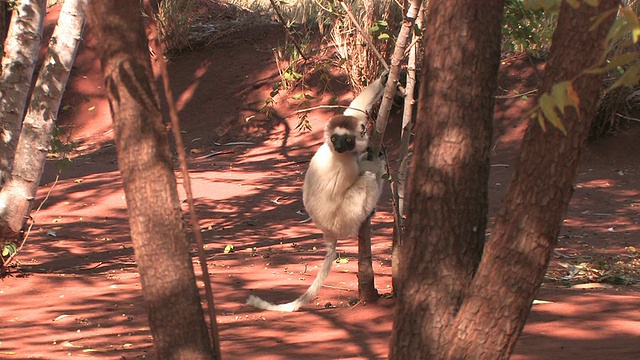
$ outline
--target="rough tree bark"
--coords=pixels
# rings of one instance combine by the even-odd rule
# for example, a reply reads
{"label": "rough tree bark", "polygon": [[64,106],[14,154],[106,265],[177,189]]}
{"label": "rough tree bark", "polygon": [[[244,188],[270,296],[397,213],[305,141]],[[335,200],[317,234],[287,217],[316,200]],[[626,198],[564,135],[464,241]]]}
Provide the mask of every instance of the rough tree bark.
{"label": "rough tree bark", "polygon": [[[572,79],[580,98],[580,112],[568,108],[563,118],[567,136],[550,126],[546,133],[535,120],[531,122],[524,138],[518,162],[491,236],[482,255],[486,206],[486,177],[488,166],[485,159],[475,158],[475,153],[488,151],[485,140],[469,138],[462,142],[437,136],[440,131],[448,129],[461,118],[433,118],[433,104],[452,105],[442,102],[454,94],[459,99],[492,96],[494,91],[458,93],[457,72],[452,69],[459,59],[449,57],[450,66],[442,68],[430,66],[425,78],[421,115],[428,109],[431,122],[419,126],[412,178],[409,227],[410,238],[402,252],[401,274],[403,282],[397,306],[390,354],[392,359],[508,359],[521,332],[544,274],[572,193],[579,157],[585,142],[601,82],[599,77],[583,75],[582,71],[596,64],[604,46],[604,39],[614,19],[613,14],[591,32],[592,19],[619,4],[614,0],[606,0],[593,7],[583,4],[576,10],[563,1],[540,94],[550,90],[552,84]],[[481,131],[492,118],[486,107],[482,112],[485,120],[473,125],[457,126],[457,134]],[[471,15],[465,23],[470,26],[466,33],[473,38],[480,32],[495,32],[495,23],[476,28],[477,18]],[[494,53],[481,51],[468,56],[466,61],[496,62]],[[483,3],[481,15],[485,20],[493,17],[487,13],[503,8],[499,0],[489,4]],[[436,26],[443,18],[443,11],[433,4],[429,26]],[[493,44],[467,39],[467,45],[495,49],[499,41],[491,35]],[[457,45],[431,43],[430,52],[439,53]],[[481,171],[482,177],[461,179],[458,174],[469,172],[468,167]],[[479,72],[466,78],[477,84],[470,90],[482,88],[475,81],[490,74]],[[438,86],[433,77],[449,78],[452,83],[449,87]],[[430,154],[448,146],[452,151],[448,153]],[[438,146],[443,139],[457,145]],[[475,197],[467,196],[475,186],[477,193]],[[492,67],[490,83],[496,86]],[[457,164],[466,168],[450,168]],[[430,75],[435,69],[442,73]],[[479,109],[469,103],[469,109]],[[474,186],[471,181],[483,182]],[[420,213],[428,217],[420,220]]]}
{"label": "rough tree bark", "polygon": [[446,352],[446,339],[441,338],[451,326],[481,257],[487,220],[489,163],[494,99],[500,56],[501,24],[503,1],[456,0],[429,2],[429,17],[426,26],[420,97],[408,197],[407,237],[401,249],[398,294],[390,355],[390,359],[414,359],[437,358]]}
{"label": "rough tree bark", "polygon": [[141,280],[143,294],[148,308],[150,326],[157,359],[215,359],[205,323],[179,202],[169,146],[150,63],[147,41],[138,1],[99,0],[90,2],[88,9],[90,24],[96,33],[98,48],[114,125],[114,133],[119,163],[129,215],[132,239]]}
{"label": "rough tree bark", "polygon": [[[35,66],[38,56],[42,35],[42,26],[45,13],[45,0],[36,0],[34,1],[17,1],[15,5],[14,16],[12,16],[4,47],[4,56],[2,60],[2,68],[0,80],[0,187],[9,175],[10,177],[14,154],[20,131],[30,89]],[[4,205],[0,203],[0,211],[4,211]]]}
{"label": "rough tree bark", "polygon": [[[31,96],[18,141],[13,151],[11,175],[0,191],[0,235],[9,237],[18,233],[23,226],[29,214],[44,168],[47,153],[50,148],[50,143],[63,93],[74,61],[84,26],[84,0],[66,0],[62,6],[58,20]],[[27,86],[27,93],[29,87],[26,83],[21,86]]]}

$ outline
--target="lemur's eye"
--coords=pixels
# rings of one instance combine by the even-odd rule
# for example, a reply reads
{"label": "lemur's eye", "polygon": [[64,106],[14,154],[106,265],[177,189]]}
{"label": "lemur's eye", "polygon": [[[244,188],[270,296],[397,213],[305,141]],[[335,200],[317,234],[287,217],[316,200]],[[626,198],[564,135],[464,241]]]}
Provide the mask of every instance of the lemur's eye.
{"label": "lemur's eye", "polygon": [[335,143],[336,141],[336,137],[335,136],[331,136],[330,140],[331,140],[332,143]]}
{"label": "lemur's eye", "polygon": [[347,139],[346,137],[346,142],[349,143],[350,143],[354,140],[350,137],[348,137]]}

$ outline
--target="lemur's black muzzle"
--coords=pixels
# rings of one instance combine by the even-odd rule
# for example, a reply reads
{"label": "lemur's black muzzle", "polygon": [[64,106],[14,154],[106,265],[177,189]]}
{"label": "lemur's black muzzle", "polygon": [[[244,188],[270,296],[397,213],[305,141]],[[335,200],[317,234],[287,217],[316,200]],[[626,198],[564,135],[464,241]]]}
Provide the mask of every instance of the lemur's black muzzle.
{"label": "lemur's black muzzle", "polygon": [[337,135],[335,134],[331,136],[331,141],[333,145],[334,149],[337,153],[342,153],[352,151],[355,147],[355,136],[351,135]]}

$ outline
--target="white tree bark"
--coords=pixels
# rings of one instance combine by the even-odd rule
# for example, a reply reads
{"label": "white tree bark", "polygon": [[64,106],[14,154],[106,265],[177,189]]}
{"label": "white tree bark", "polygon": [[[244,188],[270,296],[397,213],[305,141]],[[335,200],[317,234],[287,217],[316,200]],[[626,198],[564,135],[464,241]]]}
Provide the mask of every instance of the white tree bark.
{"label": "white tree bark", "polygon": [[[422,2],[422,0],[411,0],[410,5],[397,38],[393,54],[391,60],[391,64],[385,90],[369,144],[369,157],[377,157],[382,148],[382,144],[393,100],[396,93],[400,69],[400,65],[403,60],[408,41]],[[359,296],[360,300],[373,301],[378,294],[374,287],[371,250],[370,218],[361,225],[358,235],[358,264]]]}
{"label": "white tree bark", "polygon": [[35,86],[23,124],[15,154],[11,176],[0,191],[0,235],[7,236],[18,233],[24,224],[28,215],[40,181],[45,161],[63,93],[71,70],[84,26],[85,15],[84,10],[85,0],[65,0],[47,52]]}
{"label": "white tree bark", "polygon": [[11,166],[25,110],[42,36],[43,21],[45,14],[45,0],[17,0],[4,46],[5,53],[2,62],[2,70],[0,78],[0,187],[11,171]]}
{"label": "white tree bark", "polygon": [[[400,163],[395,180],[392,185],[392,193],[396,200],[394,203],[394,219],[395,223],[392,253],[392,283],[394,292],[396,292],[399,286],[398,279],[400,248],[404,239],[405,194],[405,189],[409,163],[409,151],[414,113],[415,100],[416,72],[416,60],[418,51],[422,51],[421,39],[415,33],[412,41],[416,42],[411,45],[407,62],[407,74],[404,103],[402,128],[400,141],[399,156]],[[424,15],[425,2],[423,4],[418,13],[416,20],[416,25],[422,30],[422,22]]]}

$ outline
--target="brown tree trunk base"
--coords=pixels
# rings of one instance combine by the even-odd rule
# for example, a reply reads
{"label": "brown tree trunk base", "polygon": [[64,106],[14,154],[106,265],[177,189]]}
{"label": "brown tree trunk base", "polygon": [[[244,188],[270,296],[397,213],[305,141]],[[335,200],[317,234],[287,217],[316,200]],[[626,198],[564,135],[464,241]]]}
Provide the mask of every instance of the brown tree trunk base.
{"label": "brown tree trunk base", "polygon": [[368,218],[360,228],[358,235],[358,297],[361,302],[370,303],[376,302],[380,296],[375,287],[374,280],[374,273],[372,264],[371,241],[371,230],[370,221]]}

